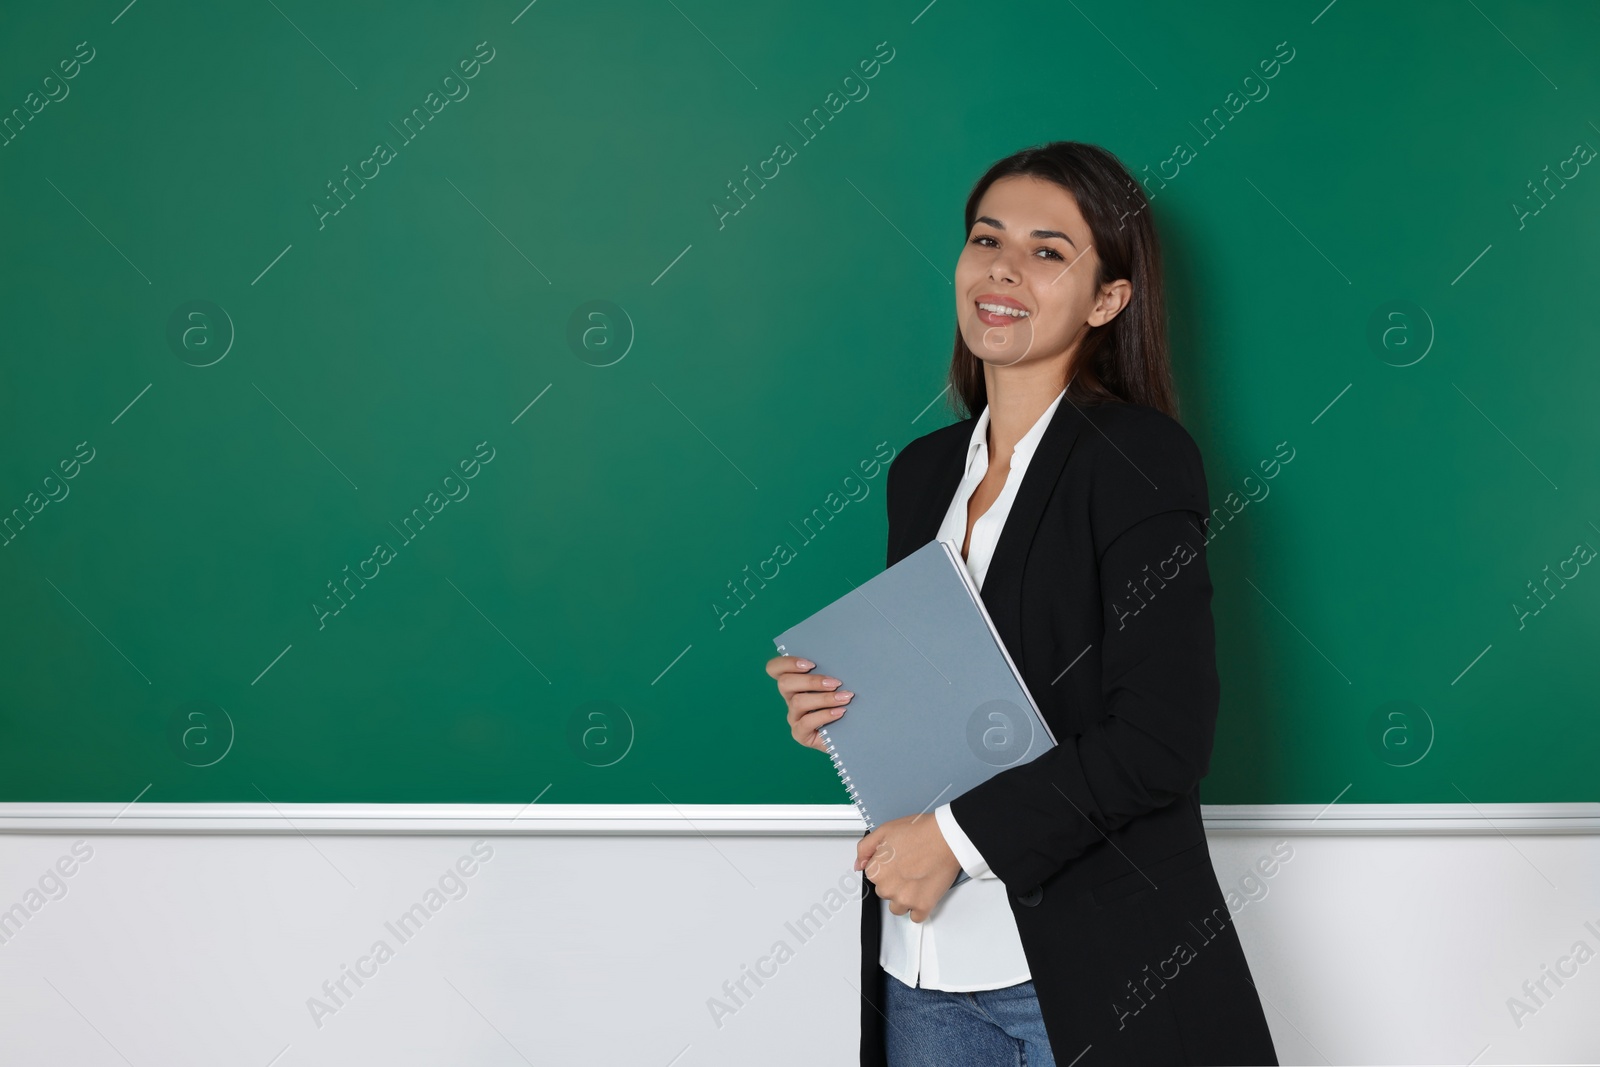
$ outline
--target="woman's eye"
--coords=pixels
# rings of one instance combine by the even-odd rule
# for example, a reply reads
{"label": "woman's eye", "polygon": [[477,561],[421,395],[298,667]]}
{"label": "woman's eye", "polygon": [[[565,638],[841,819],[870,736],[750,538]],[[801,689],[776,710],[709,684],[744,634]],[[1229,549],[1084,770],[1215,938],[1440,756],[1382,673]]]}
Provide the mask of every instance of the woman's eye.
{"label": "woman's eye", "polygon": [[[973,237],[970,243],[986,247],[998,247],[998,242],[990,235],[981,234]],[[1045,253],[1047,257],[1060,261],[1064,261],[1064,257],[1053,249],[1046,247],[1037,251]]]}

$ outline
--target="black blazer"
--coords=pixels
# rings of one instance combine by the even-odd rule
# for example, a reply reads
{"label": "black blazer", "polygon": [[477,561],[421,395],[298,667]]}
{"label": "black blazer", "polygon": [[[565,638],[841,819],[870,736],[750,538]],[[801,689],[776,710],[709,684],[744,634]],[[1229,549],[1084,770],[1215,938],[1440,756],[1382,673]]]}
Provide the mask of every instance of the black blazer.
{"label": "black blazer", "polygon": [[[1208,772],[1219,699],[1206,553],[1207,488],[1200,452],[1182,425],[1152,407],[1122,403],[1081,406],[1064,396],[1029,463],[984,578],[982,600],[1059,744],[1030,763],[1008,769],[950,801],[955,819],[1005,885],[1056,1061],[1064,1064],[1277,1064],[1275,1049],[1230,914],[1211,864],[1201,817],[1199,783]],[[889,566],[934,538],[963,474],[974,417],[914,439],[893,460],[887,480]],[[880,902],[863,872],[861,940],[861,1065],[886,1066]]]}

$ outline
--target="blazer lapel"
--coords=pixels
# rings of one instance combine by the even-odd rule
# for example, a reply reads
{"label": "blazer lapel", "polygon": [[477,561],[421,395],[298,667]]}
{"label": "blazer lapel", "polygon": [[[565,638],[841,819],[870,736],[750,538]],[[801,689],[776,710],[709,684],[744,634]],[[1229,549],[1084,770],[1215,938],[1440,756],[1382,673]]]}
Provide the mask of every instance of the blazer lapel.
{"label": "blazer lapel", "polygon": [[[1045,430],[1028,465],[994,551],[980,594],[1005,646],[1025,675],[1020,604],[1023,567],[1046,505],[1087,419],[1082,410],[1067,397],[1063,397]],[[960,482],[959,462],[953,461],[947,503]],[[937,534],[937,524],[924,540],[930,540]]]}
{"label": "blazer lapel", "polygon": [[[1023,567],[1044,510],[1087,419],[1083,411],[1067,397],[1063,398],[1035,449],[992,557],[981,592],[984,605],[1019,670],[1025,671],[1020,602]],[[934,457],[921,506],[910,517],[895,561],[935,539],[951,501],[962,480],[973,419],[963,420],[964,432],[950,433],[940,455]]]}

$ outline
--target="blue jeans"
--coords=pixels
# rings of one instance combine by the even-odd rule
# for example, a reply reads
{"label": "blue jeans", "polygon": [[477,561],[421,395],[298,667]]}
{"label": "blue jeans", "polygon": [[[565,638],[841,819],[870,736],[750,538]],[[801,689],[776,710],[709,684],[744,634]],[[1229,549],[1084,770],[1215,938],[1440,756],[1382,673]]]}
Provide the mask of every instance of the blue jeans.
{"label": "blue jeans", "polygon": [[886,1050],[889,1067],[948,1067],[957,1063],[966,1067],[1056,1067],[1032,980],[997,989],[961,993],[909,986],[886,972]]}

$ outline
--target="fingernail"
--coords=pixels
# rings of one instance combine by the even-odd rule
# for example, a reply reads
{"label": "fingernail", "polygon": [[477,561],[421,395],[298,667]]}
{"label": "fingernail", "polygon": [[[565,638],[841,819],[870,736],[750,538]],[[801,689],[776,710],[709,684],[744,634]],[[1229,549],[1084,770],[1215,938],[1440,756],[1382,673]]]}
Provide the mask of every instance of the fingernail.
{"label": "fingernail", "polygon": [[811,669],[816,665],[808,660],[800,659],[797,662],[797,666],[804,671]]}
{"label": "fingernail", "polygon": [[842,690],[834,694],[835,699],[842,702],[847,700],[853,696],[853,693],[849,691],[842,691]]}

